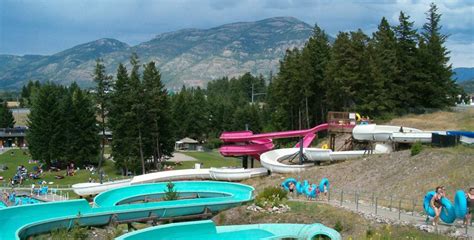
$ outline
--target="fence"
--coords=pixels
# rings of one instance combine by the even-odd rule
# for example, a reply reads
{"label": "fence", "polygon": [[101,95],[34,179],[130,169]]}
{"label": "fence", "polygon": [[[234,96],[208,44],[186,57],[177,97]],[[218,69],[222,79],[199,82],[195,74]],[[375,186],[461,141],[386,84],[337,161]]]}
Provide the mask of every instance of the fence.
{"label": "fence", "polygon": [[[363,207],[365,212],[374,214],[380,216],[381,209],[388,211],[394,214],[398,213],[398,220],[407,219],[407,217],[417,217],[423,219],[427,217],[424,210],[423,205],[424,195],[417,198],[408,198],[400,197],[390,194],[383,194],[372,192],[341,190],[332,188],[328,193],[327,201],[341,206],[345,206],[350,205],[355,208],[356,211],[359,211],[359,208]],[[466,235],[470,235],[470,227],[467,225],[464,229]],[[471,225],[472,227],[472,220]]]}

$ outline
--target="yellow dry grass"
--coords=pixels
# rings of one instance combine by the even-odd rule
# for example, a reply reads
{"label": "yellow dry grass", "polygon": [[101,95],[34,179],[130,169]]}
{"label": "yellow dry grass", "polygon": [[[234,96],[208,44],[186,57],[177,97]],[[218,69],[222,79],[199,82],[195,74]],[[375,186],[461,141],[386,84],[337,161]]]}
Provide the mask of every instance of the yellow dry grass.
{"label": "yellow dry grass", "polygon": [[15,120],[15,126],[25,126],[27,125],[28,115],[27,113],[22,113],[24,112],[18,113],[14,111],[13,112],[13,116]]}
{"label": "yellow dry grass", "polygon": [[451,112],[445,111],[441,111],[433,113],[417,115],[412,114],[391,120],[387,125],[396,125],[417,128],[424,130],[459,130],[474,131],[474,108],[468,108],[466,109],[453,111]]}

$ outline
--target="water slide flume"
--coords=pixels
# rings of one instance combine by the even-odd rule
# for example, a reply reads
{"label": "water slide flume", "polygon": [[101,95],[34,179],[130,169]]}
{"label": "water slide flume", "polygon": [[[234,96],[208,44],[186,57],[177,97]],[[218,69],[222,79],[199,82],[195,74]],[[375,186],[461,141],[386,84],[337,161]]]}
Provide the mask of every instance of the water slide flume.
{"label": "water slide flume", "polygon": [[[333,161],[338,161],[359,158],[370,153],[365,150],[345,151],[335,152],[329,149],[313,148],[304,148],[303,153],[305,157],[305,164],[298,164],[299,159],[295,159],[295,164],[286,164],[282,162],[283,160],[294,157],[299,154],[300,148],[285,148],[270,151],[263,153],[260,157],[261,164],[272,172],[281,173],[295,173],[303,171],[310,167],[314,167],[314,162]],[[387,144],[376,144],[375,149],[369,154],[385,154],[391,152],[391,146]]]}
{"label": "water slide flume", "polygon": [[264,176],[268,174],[267,169],[263,168],[246,169],[242,168],[209,168],[205,169],[190,169],[178,170],[164,171],[152,173],[136,176],[131,179],[99,183],[81,183],[72,185],[73,191],[80,196],[85,196],[96,195],[102,192],[120,187],[146,183],[151,183],[172,181],[185,180],[214,180],[235,181],[239,181],[254,177]]}
{"label": "water slide flume", "polygon": [[[175,188],[180,195],[189,198],[172,201],[156,201],[165,195],[166,183],[144,184],[119,188],[102,193],[95,198],[93,208],[85,199],[29,205],[0,209],[0,239],[25,239],[30,236],[60,228],[71,228],[76,222],[82,226],[103,226],[112,222],[133,221],[143,219],[155,220],[201,214],[206,212],[214,213],[238,206],[253,199],[253,187],[241,184],[224,182],[200,181],[193,182],[185,181],[175,183]],[[190,198],[191,195],[198,198]]]}
{"label": "water slide flume", "polygon": [[149,228],[129,233],[115,239],[118,240],[167,239],[179,240],[196,239],[206,239],[233,240],[237,239],[242,240],[298,239],[302,239],[306,240],[319,239],[318,237],[328,237],[333,240],[337,240],[341,239],[340,234],[336,231],[321,224],[261,224],[241,225],[217,226],[210,220],[200,221],[170,224]]}

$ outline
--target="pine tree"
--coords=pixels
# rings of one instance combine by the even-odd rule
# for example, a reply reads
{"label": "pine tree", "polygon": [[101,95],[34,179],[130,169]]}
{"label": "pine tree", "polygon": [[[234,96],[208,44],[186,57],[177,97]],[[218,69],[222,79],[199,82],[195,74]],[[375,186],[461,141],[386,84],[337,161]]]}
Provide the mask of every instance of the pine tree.
{"label": "pine tree", "polygon": [[367,100],[365,106],[359,110],[361,110],[363,114],[368,114],[372,116],[378,116],[392,111],[397,104],[398,100],[393,92],[394,87],[393,80],[398,76],[399,72],[397,66],[397,42],[394,32],[386,19],[382,18],[377,31],[373,33],[373,36],[369,43],[368,49],[369,59],[370,83],[369,81],[371,91],[367,93]]}
{"label": "pine tree", "polygon": [[452,67],[449,63],[449,52],[444,45],[448,36],[441,33],[441,14],[439,14],[437,6],[433,3],[431,3],[430,8],[426,14],[427,15],[426,22],[423,26],[420,42],[420,52],[418,60],[421,64],[422,74],[421,74],[423,83],[424,83],[421,102],[424,107],[435,108],[441,108],[452,105],[455,103],[458,91],[454,82],[451,78],[453,74]]}
{"label": "pine tree", "polygon": [[122,170],[123,174],[128,174],[129,171],[134,171],[135,169],[136,163],[133,150],[133,143],[136,139],[130,138],[130,131],[129,127],[134,121],[133,117],[134,115],[130,113],[131,106],[129,102],[129,79],[127,70],[123,64],[119,64],[117,71],[115,84],[113,93],[111,97],[111,101],[109,117],[109,125],[113,135],[112,142],[112,155],[116,163],[116,167]]}
{"label": "pine tree", "polygon": [[7,106],[6,100],[5,102],[1,103],[0,104],[0,128],[13,128],[15,124],[15,121],[13,115],[11,111]]}
{"label": "pine tree", "polygon": [[149,62],[145,67],[143,74],[143,82],[145,90],[145,95],[144,100],[146,112],[146,123],[150,130],[151,138],[150,136],[151,156],[152,154],[157,170],[161,169],[161,160],[163,155],[170,155],[174,149],[173,126],[173,122],[171,116],[171,108],[167,90],[161,80],[161,76],[154,62]]}
{"label": "pine tree", "polygon": [[40,88],[33,99],[28,121],[29,130],[26,137],[29,144],[29,149],[34,159],[40,160],[50,166],[54,161],[59,161],[58,156],[61,156],[60,150],[62,149],[61,134],[62,129],[61,128],[62,117],[60,107],[60,103],[62,96],[62,91],[60,87],[50,83],[47,83]]}
{"label": "pine tree", "polygon": [[100,117],[100,121],[99,124],[102,135],[101,153],[99,159],[98,170],[100,174],[100,181],[102,184],[103,178],[102,169],[102,165],[104,161],[104,153],[106,138],[106,119],[109,108],[109,100],[111,88],[111,83],[112,77],[106,74],[105,66],[102,59],[97,59],[94,72],[94,81],[96,84],[96,88],[95,99],[97,106],[97,112]]}
{"label": "pine tree", "polygon": [[325,71],[329,60],[331,47],[329,42],[328,35],[316,24],[313,30],[313,34],[308,41],[302,51],[303,64],[305,64],[306,71],[303,72],[308,74],[305,77],[307,85],[305,87],[305,93],[304,91],[306,109],[305,109],[308,128],[316,124],[324,121],[327,113],[327,110],[324,103],[324,96],[327,90],[327,85],[325,82]]}
{"label": "pine tree", "polygon": [[68,132],[73,139],[69,141],[71,149],[74,149],[73,154],[69,159],[73,160],[78,165],[82,166],[90,164],[95,164],[99,153],[99,149],[100,139],[98,134],[99,130],[96,119],[96,110],[93,98],[94,97],[77,87],[75,88],[71,88],[72,104],[70,107],[73,109],[72,122],[73,128]]}
{"label": "pine tree", "polygon": [[398,100],[398,104],[397,108],[402,111],[412,108],[418,108],[420,104],[417,104],[419,101],[420,92],[423,88],[423,84],[417,76],[417,73],[419,69],[417,58],[417,45],[418,35],[416,29],[413,28],[414,23],[409,21],[410,17],[403,12],[400,12],[399,21],[399,25],[395,27],[395,31],[397,40],[397,57],[398,75],[394,80],[393,88],[394,98]]}
{"label": "pine tree", "polygon": [[183,85],[180,92],[173,96],[172,105],[172,114],[175,121],[176,137],[180,138],[187,137],[189,133],[188,131],[188,127],[191,123],[189,118],[190,106],[190,101],[192,101],[192,97],[184,85]]}

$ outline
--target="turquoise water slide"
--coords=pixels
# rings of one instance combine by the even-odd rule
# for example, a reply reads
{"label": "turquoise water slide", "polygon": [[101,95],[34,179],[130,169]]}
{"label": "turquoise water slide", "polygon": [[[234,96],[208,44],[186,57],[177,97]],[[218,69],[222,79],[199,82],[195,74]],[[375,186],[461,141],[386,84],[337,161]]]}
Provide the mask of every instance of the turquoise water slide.
{"label": "turquoise water slide", "polygon": [[261,224],[243,225],[217,226],[210,220],[189,222],[170,224],[149,228],[129,233],[115,239],[118,240],[137,240],[148,239],[163,240],[167,239],[180,240],[188,239],[211,240],[219,239],[220,240],[254,240],[261,239],[265,240],[276,239],[295,239],[308,240],[317,239],[316,236],[326,236],[333,240],[337,240],[341,239],[340,234],[336,231],[321,224]]}
{"label": "turquoise water slide", "polygon": [[148,219],[153,218],[157,220],[167,218],[201,214],[205,212],[216,213],[223,210],[238,206],[253,199],[253,187],[241,184],[225,182],[202,181],[176,182],[175,189],[179,192],[179,196],[186,198],[172,201],[156,201],[165,195],[166,183],[145,184],[129,186],[115,189],[99,194],[94,200],[94,206],[90,206],[85,199],[11,207],[0,209],[0,239],[24,239],[29,236],[50,231],[59,228],[71,228],[76,222],[83,226],[97,226],[106,225],[112,222],[132,221],[139,219]]}

